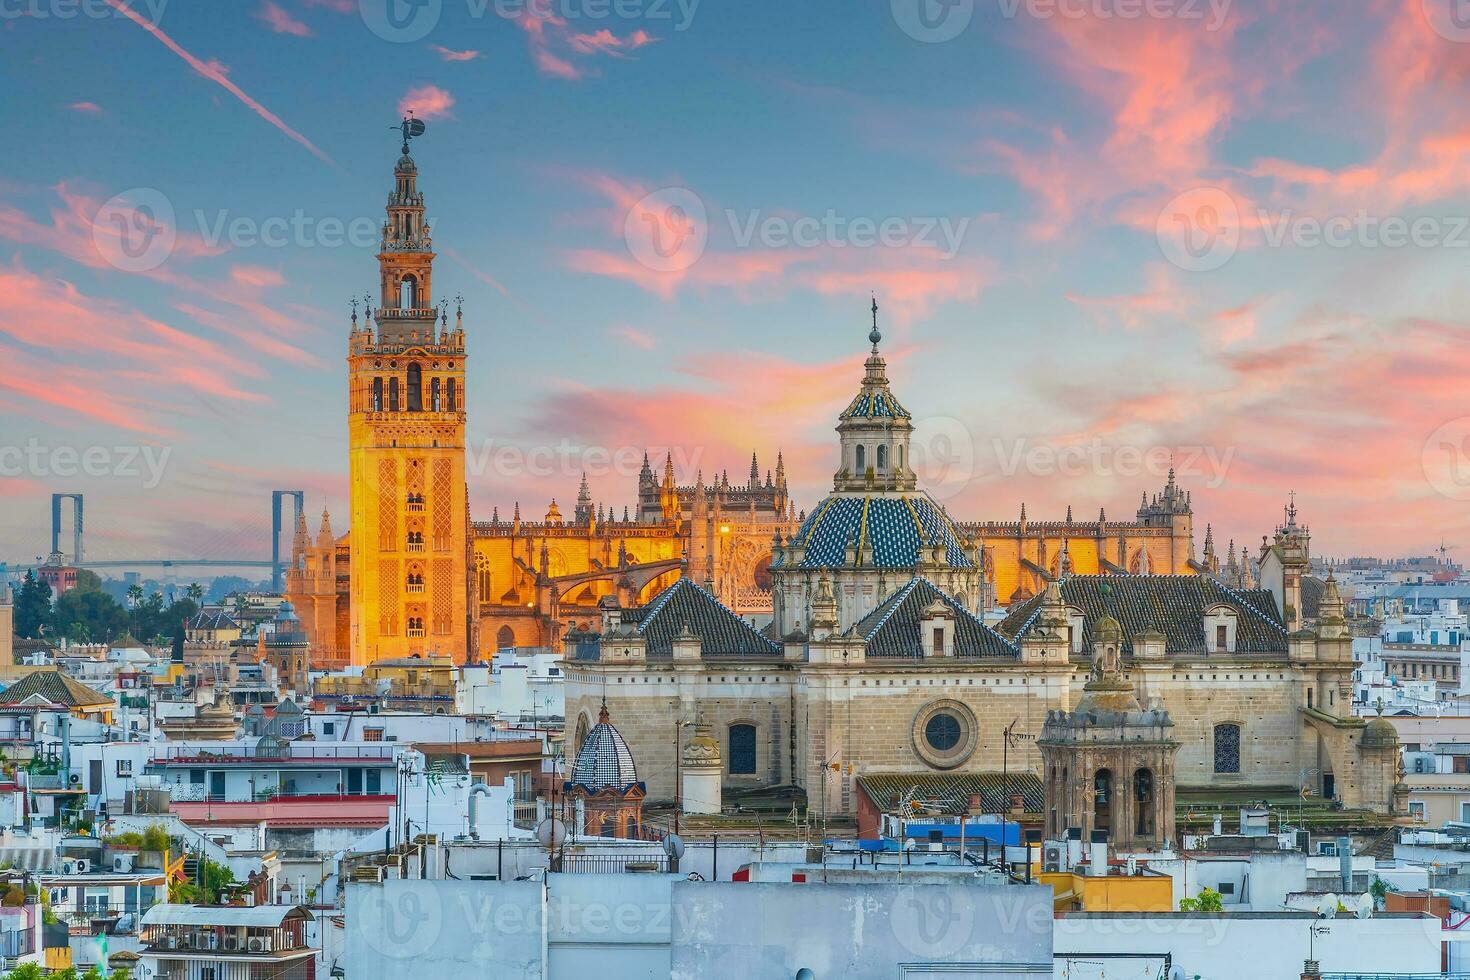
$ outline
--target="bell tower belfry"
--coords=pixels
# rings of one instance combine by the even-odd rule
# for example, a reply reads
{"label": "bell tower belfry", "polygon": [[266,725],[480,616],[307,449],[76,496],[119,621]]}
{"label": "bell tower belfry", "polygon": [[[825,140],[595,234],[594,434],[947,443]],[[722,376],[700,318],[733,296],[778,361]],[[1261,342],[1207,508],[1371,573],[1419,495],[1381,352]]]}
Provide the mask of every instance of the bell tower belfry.
{"label": "bell tower belfry", "polygon": [[355,665],[416,654],[451,655],[459,663],[472,655],[473,608],[468,571],[468,513],[465,477],[465,348],[461,304],[457,304],[455,327],[448,327],[448,303],[435,308],[432,278],[434,254],[415,162],[409,154],[410,140],[424,133],[423,123],[410,117],[402,123],[403,143],[388,201],[379,254],[380,290],[376,311],[369,296],[361,322],[354,300],[349,345],[349,448],[351,509],[350,662]]}

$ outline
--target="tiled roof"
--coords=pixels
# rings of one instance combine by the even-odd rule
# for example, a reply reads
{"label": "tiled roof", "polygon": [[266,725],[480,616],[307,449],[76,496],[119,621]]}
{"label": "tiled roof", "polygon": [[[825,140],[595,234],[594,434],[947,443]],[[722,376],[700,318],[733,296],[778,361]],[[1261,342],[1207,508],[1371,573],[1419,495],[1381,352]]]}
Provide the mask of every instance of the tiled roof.
{"label": "tiled roof", "polygon": [[701,640],[702,656],[746,656],[767,657],[780,654],[782,647],[756,630],[720,602],[715,596],[687,578],[681,578],[658,595],[647,606],[623,613],[623,621],[636,623],[636,632],[644,638],[646,656],[650,659],[671,658],[674,639],[686,629]]}
{"label": "tiled roof", "polygon": [[810,568],[831,568],[846,565],[846,550],[850,542],[860,552],[864,546],[872,548],[874,566],[886,568],[912,568],[920,558],[920,547],[945,547],[947,564],[953,568],[973,568],[973,563],[960,544],[953,523],[943,509],[925,493],[893,496],[864,495],[852,496],[831,495],[807,518],[792,540],[792,545],[806,549],[797,567]]}
{"label": "tiled roof", "polygon": [[222,610],[200,610],[189,624],[189,629],[199,631],[211,631],[239,629],[238,624],[226,613]]}
{"label": "tiled roof", "polygon": [[[1145,575],[1103,576],[1090,575],[1065,577],[1060,583],[1063,602],[1082,613],[1084,620],[1083,650],[1092,650],[1094,623],[1109,614],[1122,626],[1124,653],[1132,653],[1132,637],[1149,630],[1164,634],[1168,653],[1205,651],[1203,618],[1207,610],[1221,603],[1237,610],[1236,653],[1286,653],[1287,633],[1269,590],[1233,590],[1207,575]],[[999,625],[1000,632],[1018,641],[1034,624],[1045,595],[1041,594],[1016,607]]]}
{"label": "tiled roof", "polygon": [[860,418],[865,419],[885,418],[898,419],[911,419],[911,415],[890,392],[884,389],[870,389],[865,387],[841,414],[840,419]]}
{"label": "tiled roof", "polygon": [[980,795],[982,812],[995,813],[1008,806],[1008,796],[1021,793],[1025,813],[1041,813],[1044,809],[1044,792],[1039,776],[1029,772],[981,772],[975,773],[951,772],[947,773],[875,773],[858,777],[858,784],[881,812],[892,812],[907,795],[924,804],[928,813],[958,814],[967,811],[971,795]]}
{"label": "tiled roof", "polygon": [[954,655],[961,657],[996,657],[1016,659],[1020,650],[976,617],[926,578],[916,577],[887,598],[855,627],[866,643],[866,657],[902,657],[919,658],[923,656],[920,623],[925,609],[938,600],[946,604],[955,614]]}
{"label": "tiled roof", "polygon": [[112,699],[81,683],[55,670],[33,672],[24,676],[0,693],[0,705],[16,704],[30,697],[38,695],[51,703],[72,707],[94,707],[114,705]]}
{"label": "tiled roof", "polygon": [[1302,608],[1301,615],[1305,621],[1315,621],[1319,618],[1321,601],[1325,592],[1326,586],[1325,580],[1311,575],[1302,576],[1301,585]]}
{"label": "tiled roof", "polygon": [[579,749],[569,783],[582,787],[593,793],[610,786],[622,791],[638,782],[633,756],[621,734],[607,721],[604,708],[603,720],[591,729]]}

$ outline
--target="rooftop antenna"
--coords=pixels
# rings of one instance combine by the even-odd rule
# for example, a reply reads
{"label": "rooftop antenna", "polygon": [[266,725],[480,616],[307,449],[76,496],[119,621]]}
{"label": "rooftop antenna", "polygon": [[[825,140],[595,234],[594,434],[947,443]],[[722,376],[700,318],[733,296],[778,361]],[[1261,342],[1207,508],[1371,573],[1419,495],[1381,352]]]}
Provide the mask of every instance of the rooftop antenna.
{"label": "rooftop antenna", "polygon": [[426,127],[424,122],[413,115],[414,109],[408,109],[405,117],[401,123],[390,128],[401,130],[403,142],[402,147],[402,153],[406,156],[409,152],[409,146],[411,139],[423,136]]}

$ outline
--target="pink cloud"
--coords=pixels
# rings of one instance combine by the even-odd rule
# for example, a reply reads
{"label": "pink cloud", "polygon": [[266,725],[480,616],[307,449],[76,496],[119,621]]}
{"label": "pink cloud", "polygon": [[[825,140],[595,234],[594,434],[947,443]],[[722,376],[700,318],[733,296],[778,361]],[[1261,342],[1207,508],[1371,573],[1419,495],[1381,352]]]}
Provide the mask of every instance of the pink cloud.
{"label": "pink cloud", "polygon": [[309,37],[312,33],[311,29],[303,22],[292,15],[272,0],[263,0],[262,5],[254,15],[274,32],[299,37]]}
{"label": "pink cloud", "polygon": [[568,80],[575,80],[587,76],[587,70],[574,62],[576,58],[588,59],[600,56],[624,57],[636,50],[658,41],[641,28],[626,35],[617,35],[605,28],[589,33],[575,31],[564,17],[558,15],[549,4],[529,3],[514,12],[503,15],[518,25],[527,36],[533,62],[542,74]]}
{"label": "pink cloud", "polygon": [[452,107],[456,104],[451,92],[432,84],[425,84],[409,89],[399,101],[399,114],[405,115],[411,112],[421,119],[428,120],[453,118]]}
{"label": "pink cloud", "polygon": [[434,44],[429,47],[440,55],[441,59],[447,62],[466,62],[477,59],[482,56],[482,52],[476,49],[456,50],[440,45]]}
{"label": "pink cloud", "polygon": [[647,332],[628,326],[617,326],[609,330],[610,335],[641,350],[651,350],[655,348],[656,344],[654,337]]}
{"label": "pink cloud", "polygon": [[320,160],[335,166],[335,162],[308,139],[288,125],[275,114],[247,94],[226,76],[226,69],[217,61],[205,62],[187,51],[169,36],[134,10],[123,0],[104,0],[122,15],[140,26],[188,64],[199,74],[223,88],[263,119],[306,149]]}
{"label": "pink cloud", "polygon": [[94,102],[88,101],[79,101],[68,104],[67,108],[78,113],[91,114],[101,114],[103,110],[99,105]]}

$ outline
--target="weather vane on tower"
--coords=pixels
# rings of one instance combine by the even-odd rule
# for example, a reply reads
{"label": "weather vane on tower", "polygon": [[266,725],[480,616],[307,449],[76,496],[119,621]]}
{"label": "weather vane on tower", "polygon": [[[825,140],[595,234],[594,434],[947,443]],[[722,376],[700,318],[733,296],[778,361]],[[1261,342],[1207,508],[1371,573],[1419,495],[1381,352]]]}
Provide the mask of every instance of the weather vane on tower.
{"label": "weather vane on tower", "polygon": [[391,128],[401,130],[403,142],[402,147],[402,153],[406,156],[409,152],[409,146],[411,139],[423,136],[426,127],[424,122],[413,115],[414,109],[408,109],[407,113],[401,123]]}

